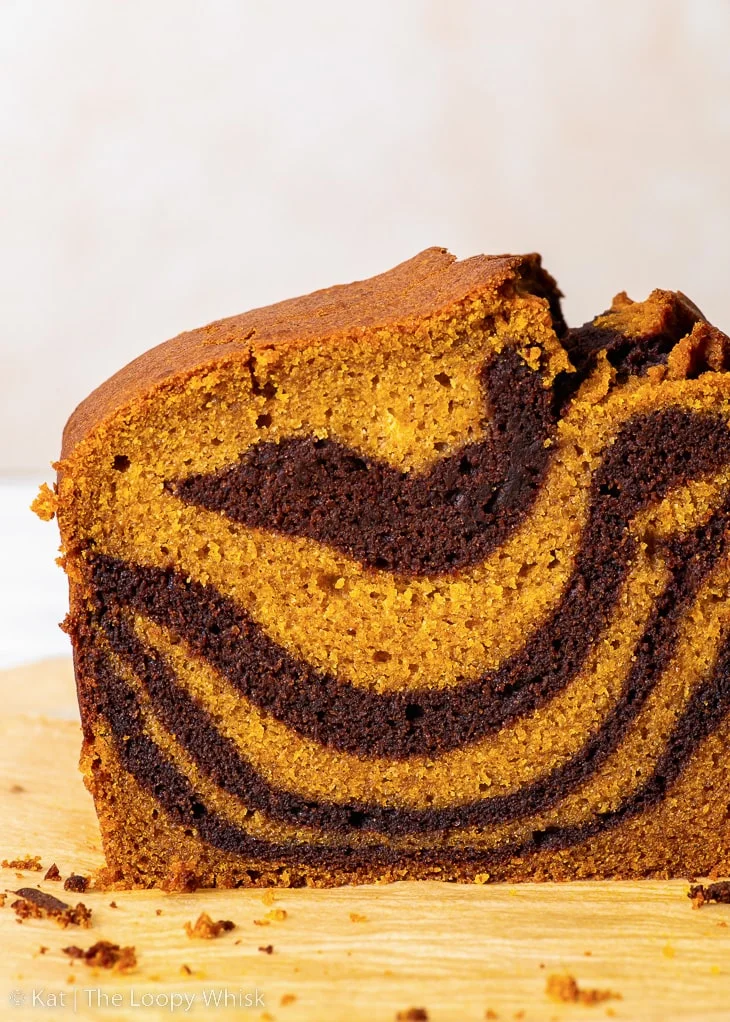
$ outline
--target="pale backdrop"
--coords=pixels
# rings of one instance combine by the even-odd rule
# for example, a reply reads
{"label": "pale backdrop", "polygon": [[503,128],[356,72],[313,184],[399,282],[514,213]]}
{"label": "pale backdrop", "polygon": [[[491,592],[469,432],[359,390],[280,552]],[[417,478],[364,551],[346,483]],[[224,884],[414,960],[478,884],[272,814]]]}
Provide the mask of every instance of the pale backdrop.
{"label": "pale backdrop", "polygon": [[500,0],[247,2],[160,0],[5,0],[0,6],[0,473],[47,473],[44,467],[57,454],[61,427],[70,410],[94,385],[142,350],[185,328],[313,288],[378,272],[431,244],[446,245],[458,254],[540,249],[566,293],[569,319],[579,322],[604,307],[619,289],[641,298],[653,286],[683,289],[721,325],[730,326],[727,250],[730,238],[730,6],[725,0]]}

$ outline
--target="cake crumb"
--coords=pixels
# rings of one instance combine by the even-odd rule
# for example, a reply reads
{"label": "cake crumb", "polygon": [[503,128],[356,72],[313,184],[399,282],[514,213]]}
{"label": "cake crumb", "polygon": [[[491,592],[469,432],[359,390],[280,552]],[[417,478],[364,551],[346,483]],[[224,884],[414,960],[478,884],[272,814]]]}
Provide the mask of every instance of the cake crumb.
{"label": "cake crumb", "polygon": [[499,1018],[498,1013],[492,1009],[487,1009],[485,1013],[485,1019],[489,1022],[493,1022],[491,1021]]}
{"label": "cake crumb", "polygon": [[72,873],[64,882],[64,890],[76,893],[84,893],[88,890],[89,884],[89,878],[84,876]]}
{"label": "cake crumb", "polygon": [[61,876],[60,872],[56,863],[54,862],[49,868],[44,876],[44,880],[49,881],[61,881]]}
{"label": "cake crumb", "polygon": [[269,944],[267,945],[258,947],[259,952],[261,952],[270,955],[273,953],[274,949],[273,945]]}
{"label": "cake crumb", "polygon": [[192,970],[187,964],[183,964],[180,968],[180,972],[184,975],[188,976],[192,975]]}
{"label": "cake crumb", "polygon": [[23,888],[16,891],[18,899],[11,904],[11,908],[15,911],[18,922],[22,923],[26,919],[36,919],[51,918],[64,928],[71,925],[87,928],[91,925],[92,911],[80,902],[74,907],[42,891],[32,888]]}
{"label": "cake crumb", "polygon": [[267,919],[254,919],[253,924],[257,926],[269,926],[271,922]]}
{"label": "cake crumb", "polygon": [[196,938],[201,939],[213,939],[219,936],[222,932],[226,932],[235,928],[235,924],[229,920],[219,920],[215,923],[212,919],[206,912],[202,912],[193,926],[189,921],[185,923],[184,928],[188,938],[192,939]]}
{"label": "cake crumb", "polygon": [[621,995],[609,990],[581,989],[573,976],[553,974],[547,977],[546,992],[549,997],[556,1001],[567,1003],[595,1004],[614,999],[621,999]]}
{"label": "cake crumb", "polygon": [[262,901],[264,905],[269,906],[273,905],[276,900],[273,889],[268,887],[265,891],[262,897]]}
{"label": "cake crumb", "polygon": [[16,870],[35,871],[42,871],[42,866],[40,856],[34,856],[26,855],[26,858],[19,858],[10,860],[4,859],[1,864],[3,868],[7,868]]}
{"label": "cake crumb", "polygon": [[155,912],[156,916],[160,916],[163,914],[162,909],[158,908]]}
{"label": "cake crumb", "polygon": [[281,908],[273,909],[266,914],[265,919],[272,921],[281,922],[286,920],[288,916],[287,911]]}
{"label": "cake crumb", "polygon": [[667,958],[672,959],[674,958],[676,953],[674,948],[671,944],[667,943],[662,949],[662,955]]}
{"label": "cake crumb", "polygon": [[428,1014],[424,1008],[418,1008],[414,1007],[403,1011],[399,1011],[396,1016],[396,1022],[428,1022]]}
{"label": "cake crumb", "polygon": [[722,881],[706,885],[701,884],[690,886],[688,896],[692,903],[693,908],[697,909],[701,908],[704,904],[710,902],[730,904],[730,881]]}
{"label": "cake crumb", "polygon": [[349,915],[350,921],[354,923],[363,923],[368,921],[368,917],[366,915],[356,912],[350,912]]}
{"label": "cake crumb", "polygon": [[715,925],[722,928],[728,928],[728,924],[725,920],[719,922]]}
{"label": "cake crumb", "polygon": [[295,1002],[297,998],[294,994],[289,993],[282,995],[280,1003],[281,1003],[281,1006],[287,1006]]}
{"label": "cake crumb", "polygon": [[17,794],[24,793],[26,789],[20,784],[15,783],[11,785],[9,790],[11,794]]}
{"label": "cake crumb", "polygon": [[39,947],[39,951],[38,953],[42,955],[46,954],[49,949],[47,946],[42,945]]}
{"label": "cake crumb", "polygon": [[30,510],[34,513],[43,521],[49,522],[55,517],[58,500],[56,492],[49,487],[45,482],[40,487],[38,493],[30,506]]}
{"label": "cake crumb", "polygon": [[5,903],[7,899],[7,895],[3,892],[1,893],[0,894],[0,907],[4,907]]}
{"label": "cake crumb", "polygon": [[117,909],[118,907],[117,903],[114,900],[109,903],[109,907],[113,909]]}
{"label": "cake crumb", "polygon": [[114,970],[116,972],[126,972],[137,966],[135,947],[131,946],[123,947],[117,944],[102,940],[97,942],[86,950],[73,946],[61,949],[63,953],[75,960],[80,960],[90,967],[96,967]]}

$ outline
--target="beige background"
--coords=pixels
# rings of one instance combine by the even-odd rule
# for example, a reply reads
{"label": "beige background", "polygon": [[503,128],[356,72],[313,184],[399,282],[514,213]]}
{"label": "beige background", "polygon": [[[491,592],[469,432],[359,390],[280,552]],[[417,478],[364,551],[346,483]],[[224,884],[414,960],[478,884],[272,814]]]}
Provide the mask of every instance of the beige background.
{"label": "beige background", "polygon": [[576,322],[603,308],[620,288],[640,298],[653,286],[680,287],[722,325],[730,326],[727,250],[730,228],[730,4],[723,0],[522,0],[519,4],[462,0],[276,3],[162,0],[8,0],[0,5],[0,318],[0,473],[45,473],[66,416],[89,389],[139,352],[180,330],[275,299],[379,271],[431,244],[445,244],[456,253],[540,249],[566,292],[568,316]]}

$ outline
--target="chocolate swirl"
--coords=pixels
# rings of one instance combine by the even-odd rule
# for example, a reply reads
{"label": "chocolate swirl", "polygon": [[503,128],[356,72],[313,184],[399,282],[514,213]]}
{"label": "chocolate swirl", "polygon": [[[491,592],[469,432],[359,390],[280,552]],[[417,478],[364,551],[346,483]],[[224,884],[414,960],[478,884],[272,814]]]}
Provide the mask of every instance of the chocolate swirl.
{"label": "chocolate swirl", "polygon": [[543,481],[550,454],[549,440],[556,423],[552,394],[539,374],[529,369],[514,349],[507,349],[486,364],[481,375],[489,417],[487,436],[438,461],[427,474],[400,473],[385,463],[370,459],[336,441],[305,437],[255,445],[244,454],[239,463],[210,474],[200,474],[167,483],[168,489],[185,502],[216,511],[237,522],[289,535],[303,536],[334,547],[372,568],[402,572],[409,575],[438,574],[476,564],[501,543],[528,513]]}
{"label": "chocolate swirl", "polygon": [[[245,611],[210,587],[188,580],[171,570],[129,565],[101,555],[91,559],[99,619],[108,605],[124,605],[179,633],[194,653],[204,658],[253,703],[304,736],[342,751],[401,759],[416,755],[437,754],[471,743],[544,704],[576,676],[594,642],[606,626],[636,550],[627,526],[639,511],[681,483],[718,471],[730,461],[730,432],[723,419],[673,408],[634,418],[624,426],[594,476],[588,517],[574,569],[558,607],[518,652],[493,671],[450,690],[422,688],[380,693],[365,690],[301,662],[266,636]],[[682,595],[676,579],[685,558],[704,549],[698,538],[697,548],[678,557],[668,548],[666,558],[675,567],[670,604]]]}

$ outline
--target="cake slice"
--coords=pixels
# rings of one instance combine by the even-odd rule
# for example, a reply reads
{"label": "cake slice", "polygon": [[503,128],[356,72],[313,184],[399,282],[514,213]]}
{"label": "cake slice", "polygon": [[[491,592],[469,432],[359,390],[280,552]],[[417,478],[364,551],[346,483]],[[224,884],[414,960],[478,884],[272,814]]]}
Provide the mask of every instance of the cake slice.
{"label": "cake slice", "polygon": [[84,738],[81,766],[98,812],[111,881],[136,885],[322,884],[429,877],[470,881],[678,875],[729,869],[730,628],[728,526],[730,507],[730,342],[682,295],[657,290],[643,303],[619,295],[609,311],[581,329],[565,329],[556,285],[535,256],[459,260],[433,248],[381,276],[254,311],[175,338],[138,359],[89,396],[67,424],[56,490],[42,492],[36,510],[59,519]]}

